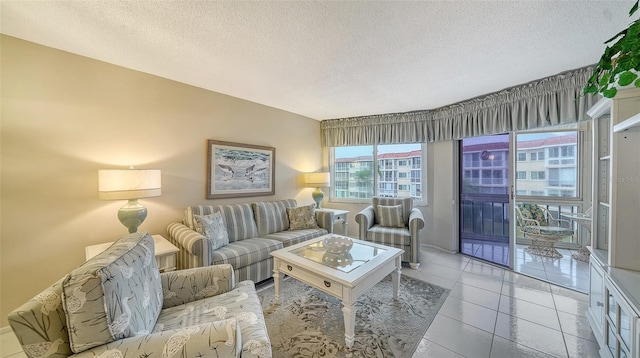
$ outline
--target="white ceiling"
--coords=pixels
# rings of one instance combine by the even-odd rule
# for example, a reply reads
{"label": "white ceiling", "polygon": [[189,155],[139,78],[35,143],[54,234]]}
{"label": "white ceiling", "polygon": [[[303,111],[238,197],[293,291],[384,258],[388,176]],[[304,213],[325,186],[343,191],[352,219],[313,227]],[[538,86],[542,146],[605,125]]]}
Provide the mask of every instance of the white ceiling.
{"label": "white ceiling", "polygon": [[604,49],[603,43],[630,23],[628,12],[634,1],[307,1],[2,1],[0,30],[4,34],[129,68],[307,116],[317,120],[436,108],[597,62]]}

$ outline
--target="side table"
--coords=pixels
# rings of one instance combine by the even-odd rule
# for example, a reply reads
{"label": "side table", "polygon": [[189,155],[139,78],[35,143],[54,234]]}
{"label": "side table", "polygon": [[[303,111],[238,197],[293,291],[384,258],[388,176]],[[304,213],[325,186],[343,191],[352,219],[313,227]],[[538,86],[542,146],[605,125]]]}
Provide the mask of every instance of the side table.
{"label": "side table", "polygon": [[348,217],[349,211],[345,210],[333,209],[322,208],[320,209],[316,209],[316,211],[333,212],[334,216],[334,224],[342,224],[343,230],[343,234],[344,236],[348,236]]}
{"label": "side table", "polygon": [[[161,235],[152,235],[154,242],[155,252],[155,256],[158,268],[160,272],[176,271],[177,253],[180,249],[172,244]],[[114,242],[107,242],[109,243],[98,244],[85,247],[85,259],[87,260],[97,255],[107,249]]]}
{"label": "side table", "polygon": [[[584,226],[588,233],[589,237],[591,237],[591,229],[592,219],[589,214],[579,213],[562,213],[561,215],[566,218],[576,222]],[[588,240],[577,252],[572,255],[572,258],[578,261],[585,262],[589,262],[590,252],[587,248],[590,240]]]}

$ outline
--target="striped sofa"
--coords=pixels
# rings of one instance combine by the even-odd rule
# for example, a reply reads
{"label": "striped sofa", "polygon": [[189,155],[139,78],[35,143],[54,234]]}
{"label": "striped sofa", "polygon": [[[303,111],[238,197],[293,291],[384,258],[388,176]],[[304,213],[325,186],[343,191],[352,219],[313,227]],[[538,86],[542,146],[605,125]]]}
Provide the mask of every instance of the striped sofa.
{"label": "striped sofa", "polygon": [[[413,207],[413,202],[412,198],[397,198],[375,197],[372,200],[372,205],[367,207],[357,214],[355,219],[359,226],[359,239],[398,248],[403,249],[402,261],[409,262],[411,268],[417,269],[420,265],[419,256],[419,245],[420,241],[419,236],[420,231],[424,226],[424,219],[420,210]],[[395,212],[399,218],[392,217],[391,212],[385,209],[398,208]]]}
{"label": "striped sofa", "polygon": [[[259,282],[271,277],[273,269],[273,259],[270,253],[276,250],[333,232],[333,212],[315,212],[319,229],[289,230],[289,222],[286,209],[298,206],[295,199],[284,200],[212,206],[191,206],[186,208],[183,221],[179,223],[171,223],[168,227],[169,240],[180,249],[177,262],[178,269],[183,269],[213,265],[230,264],[234,267],[236,280],[248,280]],[[208,238],[195,231],[193,215],[207,215],[218,211],[222,214],[229,238],[229,244],[214,250]]]}

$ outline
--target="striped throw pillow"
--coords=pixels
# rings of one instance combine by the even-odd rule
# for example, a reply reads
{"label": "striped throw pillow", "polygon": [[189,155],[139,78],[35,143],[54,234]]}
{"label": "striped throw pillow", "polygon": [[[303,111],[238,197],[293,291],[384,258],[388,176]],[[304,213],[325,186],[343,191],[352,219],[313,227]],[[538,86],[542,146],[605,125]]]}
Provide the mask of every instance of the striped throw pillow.
{"label": "striped throw pillow", "polygon": [[386,206],[378,205],[379,222],[380,226],[387,227],[405,227],[403,219],[403,214],[402,205]]}

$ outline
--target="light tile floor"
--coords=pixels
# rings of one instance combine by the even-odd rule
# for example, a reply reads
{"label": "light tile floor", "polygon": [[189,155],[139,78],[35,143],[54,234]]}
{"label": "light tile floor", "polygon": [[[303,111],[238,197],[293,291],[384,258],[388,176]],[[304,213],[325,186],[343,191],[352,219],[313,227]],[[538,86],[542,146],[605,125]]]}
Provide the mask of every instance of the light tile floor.
{"label": "light tile floor", "polygon": [[[475,358],[490,357],[599,357],[597,344],[585,316],[587,305],[587,295],[457,254],[450,254],[431,249],[421,249],[421,266],[416,270],[404,267],[403,274],[450,289],[450,294],[424,336],[413,357],[471,357]],[[0,335],[1,357],[25,357],[12,331]],[[545,273],[545,263],[542,259],[536,269]]]}
{"label": "light tile floor", "polygon": [[[404,269],[403,274],[451,289],[449,296],[426,333],[413,357],[599,357],[598,345],[585,316],[588,295],[458,254],[454,255],[424,248],[421,252],[421,266],[418,270]],[[533,262],[539,265],[534,273],[550,281],[548,273],[573,274],[583,269],[582,264],[560,261],[556,263],[539,260],[523,252],[522,268]],[[570,259],[570,252],[562,253]]]}
{"label": "light tile floor", "polygon": [[[572,258],[572,254],[578,251],[575,249],[556,249],[564,256],[561,258],[550,258],[528,254],[525,250],[528,245],[521,245],[517,244],[516,249],[514,271],[538,278],[548,282],[582,292],[587,293],[589,286],[589,263],[578,261]],[[509,258],[509,249],[508,244],[499,242],[475,240],[466,240],[462,245],[462,251],[469,255],[482,258],[486,260],[494,262],[501,265],[508,266]]]}
{"label": "light tile floor", "polygon": [[578,250],[561,249],[557,249],[564,257],[557,259],[531,255],[525,252],[526,245],[516,245],[516,256],[514,268],[515,271],[553,283],[557,285],[570,288],[587,294],[589,287],[589,263],[575,260],[571,256]]}

